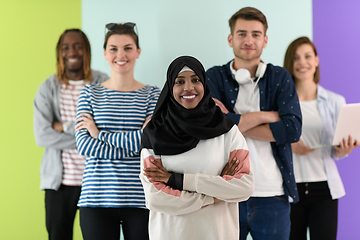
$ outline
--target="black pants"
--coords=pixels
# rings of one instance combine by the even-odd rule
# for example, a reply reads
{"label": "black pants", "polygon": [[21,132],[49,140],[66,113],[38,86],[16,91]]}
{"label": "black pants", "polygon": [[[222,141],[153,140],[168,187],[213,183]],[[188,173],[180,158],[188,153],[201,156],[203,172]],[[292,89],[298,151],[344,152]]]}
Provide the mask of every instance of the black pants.
{"label": "black pants", "polygon": [[58,191],[52,190],[45,190],[45,202],[46,222],[46,226],[48,233],[49,240],[73,240],[73,228],[74,220],[76,213],[77,209],[77,205],[81,190],[81,186],[69,186],[61,185]]}
{"label": "black pants", "polygon": [[311,240],[336,240],[337,230],[338,200],[332,200],[327,182],[324,182],[300,183],[297,184],[300,200],[300,201],[294,204],[291,204],[291,211],[290,215],[291,221],[291,225],[290,240],[306,240],[307,236],[307,227],[309,227]]}
{"label": "black pants", "polygon": [[120,240],[120,225],[122,226],[124,238],[126,240],[149,240],[148,231],[149,210],[141,208],[86,208],[80,207],[80,224],[84,240]]}

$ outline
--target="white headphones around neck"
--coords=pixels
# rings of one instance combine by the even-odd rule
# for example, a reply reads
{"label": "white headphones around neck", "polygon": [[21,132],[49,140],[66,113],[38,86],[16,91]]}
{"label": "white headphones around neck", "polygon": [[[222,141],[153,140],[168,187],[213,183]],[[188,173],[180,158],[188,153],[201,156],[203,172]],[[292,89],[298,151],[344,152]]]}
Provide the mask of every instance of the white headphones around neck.
{"label": "white headphones around neck", "polygon": [[[236,71],[234,69],[234,76],[236,81],[240,84],[244,84],[249,82],[252,81],[250,73],[247,69],[243,68],[241,68]],[[256,78],[258,78],[257,81],[261,78],[262,78],[266,70],[267,65],[263,62],[260,62],[260,63],[257,68],[255,75]]]}

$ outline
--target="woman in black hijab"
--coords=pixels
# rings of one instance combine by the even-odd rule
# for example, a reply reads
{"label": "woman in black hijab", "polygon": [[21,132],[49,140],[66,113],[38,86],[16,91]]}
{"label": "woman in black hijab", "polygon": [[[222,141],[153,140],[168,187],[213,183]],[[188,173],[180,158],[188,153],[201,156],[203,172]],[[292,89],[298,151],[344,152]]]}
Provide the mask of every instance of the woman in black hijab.
{"label": "woman in black hijab", "polygon": [[206,83],[205,71],[202,65],[197,59],[187,56],[183,56],[174,60],[168,68],[167,79],[156,106],[152,119],[144,130],[142,137],[141,164],[143,170],[140,175],[141,180],[144,187],[147,206],[150,210],[149,230],[150,238],[158,240],[165,239],[239,239],[238,208],[238,202],[247,200],[253,192],[253,176],[250,169],[249,154],[246,142],[234,123],[224,115],[211,98],[209,89]]}

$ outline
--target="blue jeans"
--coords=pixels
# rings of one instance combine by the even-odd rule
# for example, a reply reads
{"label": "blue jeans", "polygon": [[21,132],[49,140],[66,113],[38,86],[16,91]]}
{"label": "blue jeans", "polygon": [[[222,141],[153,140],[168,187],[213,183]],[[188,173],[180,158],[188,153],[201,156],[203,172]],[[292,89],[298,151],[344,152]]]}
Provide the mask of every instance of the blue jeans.
{"label": "blue jeans", "polygon": [[284,196],[266,197],[250,197],[247,201],[239,203],[240,227],[240,240],[245,240],[249,232],[254,240],[288,240],[290,232],[290,205],[287,196],[283,195]]}

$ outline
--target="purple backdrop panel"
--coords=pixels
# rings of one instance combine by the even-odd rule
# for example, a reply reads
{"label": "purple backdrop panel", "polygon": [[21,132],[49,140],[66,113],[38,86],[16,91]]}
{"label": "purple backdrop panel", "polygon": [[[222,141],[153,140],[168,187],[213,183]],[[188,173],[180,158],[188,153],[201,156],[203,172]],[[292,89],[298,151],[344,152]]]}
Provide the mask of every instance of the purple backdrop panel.
{"label": "purple backdrop panel", "polygon": [[[313,39],[318,51],[320,62],[320,84],[326,88],[344,96],[348,103],[355,103],[360,102],[360,74],[356,74],[356,70],[360,70],[359,60],[360,52],[360,33],[359,29],[360,21],[359,17],[360,1],[352,0],[313,0]],[[350,156],[337,162],[337,165],[345,187],[346,195],[339,200],[338,239],[360,239],[360,207],[358,207],[360,202],[360,149],[355,149]]]}

